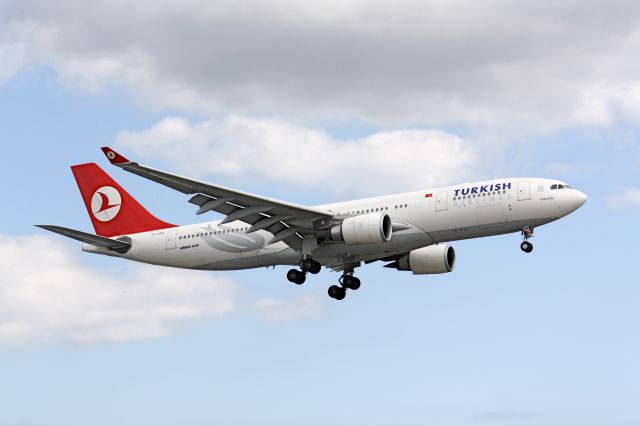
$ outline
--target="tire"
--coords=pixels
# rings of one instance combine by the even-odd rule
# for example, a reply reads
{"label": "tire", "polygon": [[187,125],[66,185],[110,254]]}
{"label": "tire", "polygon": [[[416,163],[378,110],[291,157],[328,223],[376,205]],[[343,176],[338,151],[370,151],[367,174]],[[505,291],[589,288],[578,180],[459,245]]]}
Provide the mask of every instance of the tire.
{"label": "tire", "polygon": [[299,271],[295,269],[290,269],[287,274],[287,278],[290,282],[295,283],[298,276]]}
{"label": "tire", "polygon": [[306,275],[305,273],[300,271],[296,271],[298,275],[297,276],[296,280],[294,282],[295,284],[300,285],[304,283],[306,279]]}
{"label": "tire", "polygon": [[338,300],[342,300],[346,297],[346,293],[345,289],[341,287],[336,285],[333,285],[329,287],[328,292],[329,296],[334,299]]}
{"label": "tire", "polygon": [[308,258],[306,259],[304,259],[302,263],[302,269],[305,271],[311,271],[314,265],[314,261],[312,259]]}
{"label": "tire", "polygon": [[520,245],[521,250],[526,253],[530,253],[533,249],[533,245],[527,241],[523,241]]}
{"label": "tire", "polygon": [[352,289],[350,290],[355,290],[359,289],[361,284],[359,279],[355,277],[350,275],[346,275],[343,279],[343,285],[347,288]]}
{"label": "tire", "polygon": [[314,275],[317,274],[321,271],[322,266],[319,262],[315,261],[313,261],[313,267],[308,271]]}
{"label": "tire", "polygon": [[299,285],[304,283],[306,279],[305,273],[301,272],[296,269],[292,269],[288,271],[287,275],[287,279],[291,282]]}
{"label": "tire", "polygon": [[302,269],[313,274],[316,274],[320,272],[321,268],[321,264],[318,262],[314,260],[309,258],[310,259],[305,259],[302,263]]}
{"label": "tire", "polygon": [[357,290],[359,289],[361,285],[361,281],[356,277],[352,277],[353,279],[353,280],[350,287],[348,287],[352,290]]}

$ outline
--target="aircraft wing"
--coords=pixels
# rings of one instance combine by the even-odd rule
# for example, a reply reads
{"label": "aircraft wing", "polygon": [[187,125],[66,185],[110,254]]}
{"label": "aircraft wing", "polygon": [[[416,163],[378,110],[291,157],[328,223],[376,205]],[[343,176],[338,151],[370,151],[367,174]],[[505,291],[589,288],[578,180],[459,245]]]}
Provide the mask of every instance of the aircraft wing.
{"label": "aircraft wing", "polygon": [[195,214],[202,214],[209,211],[213,211],[226,215],[221,224],[239,220],[252,225],[248,232],[254,232],[260,230],[266,230],[275,235],[270,243],[283,241],[296,250],[300,251],[302,246],[302,234],[313,233],[315,229],[323,229],[334,223],[332,212],[322,210],[252,194],[174,174],[130,161],[112,149],[104,146],[102,150],[112,164],[132,173],[169,187],[186,194],[196,194],[188,201],[200,207]]}
{"label": "aircraft wing", "polygon": [[36,226],[49,231],[86,243],[94,246],[108,249],[120,253],[124,253],[130,249],[131,245],[129,242],[103,237],[88,233],[64,227],[51,225],[34,225]]}

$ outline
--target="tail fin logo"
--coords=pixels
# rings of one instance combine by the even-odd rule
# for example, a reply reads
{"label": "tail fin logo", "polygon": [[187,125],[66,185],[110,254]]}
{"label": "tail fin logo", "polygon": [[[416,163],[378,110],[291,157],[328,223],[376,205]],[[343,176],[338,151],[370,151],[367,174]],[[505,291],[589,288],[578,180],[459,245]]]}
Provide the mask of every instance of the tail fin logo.
{"label": "tail fin logo", "polygon": [[117,189],[110,186],[103,186],[95,191],[92,197],[91,203],[91,207],[93,215],[96,219],[102,222],[107,222],[113,220],[119,212],[121,207],[121,196]]}

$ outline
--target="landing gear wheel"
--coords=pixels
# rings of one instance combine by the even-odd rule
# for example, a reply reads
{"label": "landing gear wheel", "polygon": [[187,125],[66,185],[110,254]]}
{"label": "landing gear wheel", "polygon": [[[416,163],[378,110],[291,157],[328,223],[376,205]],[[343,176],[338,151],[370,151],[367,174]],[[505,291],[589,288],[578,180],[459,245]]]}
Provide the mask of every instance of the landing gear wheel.
{"label": "landing gear wheel", "polygon": [[321,269],[321,264],[318,262],[310,258],[306,258],[308,259],[304,259],[301,266],[302,266],[303,271],[306,271],[315,274],[319,273]]}
{"label": "landing gear wheel", "polygon": [[523,252],[528,253],[532,252],[533,248],[533,244],[527,241],[523,241],[520,245],[520,247]]}
{"label": "landing gear wheel", "polygon": [[306,276],[304,272],[299,271],[296,269],[290,269],[287,274],[287,278],[289,281],[299,285],[304,283],[306,279]]}
{"label": "landing gear wheel", "polygon": [[332,298],[336,299],[337,300],[342,300],[346,297],[346,292],[345,288],[335,285],[333,285],[329,287],[328,291],[328,295]]}
{"label": "landing gear wheel", "polygon": [[352,290],[356,290],[360,288],[361,283],[359,279],[354,276],[350,275],[343,276],[343,280],[342,284],[347,288]]}

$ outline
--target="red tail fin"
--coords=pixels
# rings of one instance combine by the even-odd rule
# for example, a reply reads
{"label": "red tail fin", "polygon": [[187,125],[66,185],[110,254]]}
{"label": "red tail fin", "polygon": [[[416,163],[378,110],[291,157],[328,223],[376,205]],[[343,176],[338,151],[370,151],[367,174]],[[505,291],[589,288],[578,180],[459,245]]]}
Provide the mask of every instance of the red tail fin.
{"label": "red tail fin", "polygon": [[108,237],[174,227],[174,225],[165,222],[157,218],[150,213],[95,163],[71,166],[71,168],[97,235]]}

